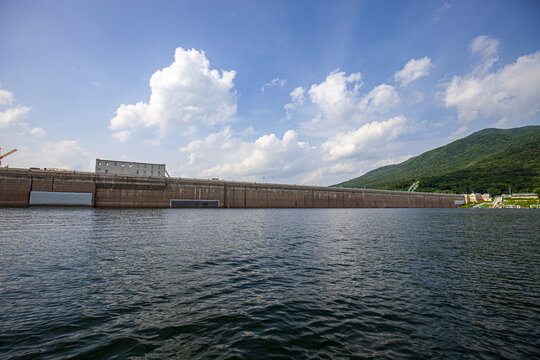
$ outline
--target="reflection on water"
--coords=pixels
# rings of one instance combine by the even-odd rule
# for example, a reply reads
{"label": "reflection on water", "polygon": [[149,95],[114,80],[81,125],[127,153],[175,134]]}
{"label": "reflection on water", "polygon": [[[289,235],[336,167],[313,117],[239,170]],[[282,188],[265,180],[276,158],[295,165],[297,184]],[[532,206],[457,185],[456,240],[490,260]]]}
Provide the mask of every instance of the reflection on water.
{"label": "reflection on water", "polygon": [[0,352],[3,358],[139,357],[152,358],[326,358],[375,357],[379,358],[484,357],[529,358],[539,357],[540,333],[540,211],[528,210],[428,209],[282,209],[232,210],[154,209],[132,210],[34,208],[26,209],[0,209]]}

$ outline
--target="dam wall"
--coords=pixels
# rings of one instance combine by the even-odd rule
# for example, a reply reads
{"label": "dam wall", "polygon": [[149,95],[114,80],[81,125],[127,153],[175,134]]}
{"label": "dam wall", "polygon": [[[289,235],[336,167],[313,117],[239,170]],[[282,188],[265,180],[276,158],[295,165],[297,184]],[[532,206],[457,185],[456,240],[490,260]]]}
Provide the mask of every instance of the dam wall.
{"label": "dam wall", "polygon": [[22,207],[30,206],[31,192],[40,192],[41,197],[49,192],[76,193],[91,194],[91,207],[171,207],[173,203],[190,204],[195,207],[216,206],[222,208],[453,208],[463,203],[464,198],[460,195],[425,193],[413,193],[394,191],[275,184],[177,178],[127,176],[77,172],[0,168],[0,206],[5,207],[17,206]]}

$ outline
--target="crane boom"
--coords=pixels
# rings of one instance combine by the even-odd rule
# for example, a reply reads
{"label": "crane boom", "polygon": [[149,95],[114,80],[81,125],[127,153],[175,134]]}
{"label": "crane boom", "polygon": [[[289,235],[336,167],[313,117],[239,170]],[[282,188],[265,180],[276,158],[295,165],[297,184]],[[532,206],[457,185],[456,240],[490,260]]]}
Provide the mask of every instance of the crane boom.
{"label": "crane boom", "polygon": [[10,151],[5,154],[1,155],[0,153],[0,159],[1,159],[17,151],[17,149],[14,149]]}
{"label": "crane boom", "polygon": [[1,165],[1,159],[2,159],[7,156],[17,151],[17,149],[14,149],[10,151],[5,154],[2,155],[1,152],[1,147],[0,149],[0,167]]}

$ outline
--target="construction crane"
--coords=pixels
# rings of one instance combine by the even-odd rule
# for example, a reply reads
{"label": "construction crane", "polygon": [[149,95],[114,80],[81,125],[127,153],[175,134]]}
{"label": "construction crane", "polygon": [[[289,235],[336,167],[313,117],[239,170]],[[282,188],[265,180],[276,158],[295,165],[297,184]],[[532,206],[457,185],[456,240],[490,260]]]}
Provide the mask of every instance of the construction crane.
{"label": "construction crane", "polygon": [[419,185],[419,181],[417,181],[415,182],[411,185],[407,191],[408,192],[413,192],[417,189]]}
{"label": "construction crane", "polygon": [[7,156],[17,151],[17,149],[14,149],[10,151],[5,154],[1,155],[1,147],[0,150],[0,167],[1,165],[1,159],[2,159]]}

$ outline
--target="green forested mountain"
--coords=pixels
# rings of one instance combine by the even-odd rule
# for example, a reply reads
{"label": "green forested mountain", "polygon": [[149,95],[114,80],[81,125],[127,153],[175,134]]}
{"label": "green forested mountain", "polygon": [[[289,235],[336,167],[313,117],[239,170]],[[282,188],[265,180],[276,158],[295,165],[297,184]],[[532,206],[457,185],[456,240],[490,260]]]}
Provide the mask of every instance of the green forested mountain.
{"label": "green forested mountain", "polygon": [[348,187],[380,189],[405,190],[415,181],[419,181],[421,186],[415,191],[464,193],[477,192],[488,192],[495,195],[507,191],[510,186],[513,192],[540,191],[540,126],[527,126],[508,130],[496,129],[484,129],[444,146],[424,153],[399,164],[385,166],[371,171],[360,177],[335,185],[339,187]]}

